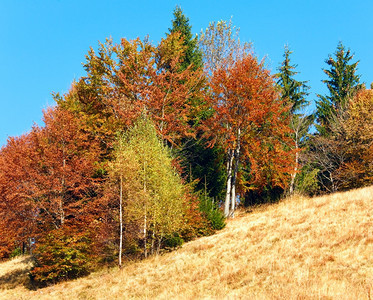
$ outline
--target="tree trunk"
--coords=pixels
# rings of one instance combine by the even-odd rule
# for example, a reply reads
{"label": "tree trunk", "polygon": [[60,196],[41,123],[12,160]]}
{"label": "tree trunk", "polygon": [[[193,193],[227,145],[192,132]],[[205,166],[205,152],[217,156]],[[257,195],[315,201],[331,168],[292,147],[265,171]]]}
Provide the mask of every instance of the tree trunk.
{"label": "tree trunk", "polygon": [[158,239],[158,243],[157,247],[156,254],[159,255],[161,247],[162,240],[162,236],[161,235]]}
{"label": "tree trunk", "polygon": [[153,230],[152,235],[151,250],[151,254],[153,255],[154,254],[155,242],[155,235]]}
{"label": "tree trunk", "polygon": [[61,196],[60,199],[59,203],[60,219],[60,226],[62,227],[64,224],[65,217],[64,213],[63,204],[63,196]]}
{"label": "tree trunk", "polygon": [[234,214],[236,203],[236,182],[239,164],[240,146],[238,146],[238,147],[235,151],[235,156],[234,154],[235,159],[234,164],[233,176],[232,178],[231,205],[229,215],[230,217],[234,218]]}
{"label": "tree trunk", "polygon": [[230,206],[231,194],[232,173],[233,157],[234,159],[234,157],[231,149],[228,150],[227,167],[227,174],[226,193],[226,197],[225,202],[224,213],[225,217],[228,217],[229,215]]}
{"label": "tree trunk", "polygon": [[239,164],[240,148],[240,136],[241,132],[239,127],[237,130],[237,144],[236,148],[233,153],[234,159],[234,166],[232,178],[231,189],[231,198],[230,202],[231,204],[230,206],[229,217],[234,217],[234,213],[236,204],[236,182]]}
{"label": "tree trunk", "polygon": [[61,189],[59,205],[60,223],[61,228],[64,224],[65,217],[64,210],[64,206],[63,208],[64,203],[65,189],[65,173],[66,161],[64,153],[64,142],[63,145],[63,173],[61,183]]}
{"label": "tree trunk", "polygon": [[120,231],[119,250],[119,268],[123,267],[122,266],[122,254],[123,236],[123,226],[122,211],[123,193],[123,178],[121,174],[120,179],[120,196],[119,211]]}
{"label": "tree trunk", "polygon": [[290,196],[291,195],[294,193],[294,188],[296,175],[298,171],[299,159],[299,153],[298,140],[297,135],[296,133],[295,144],[296,153],[295,158],[295,165],[293,173],[291,175],[291,181],[289,189]]}
{"label": "tree trunk", "polygon": [[144,256],[146,259],[147,255],[147,220],[146,209],[145,207],[144,223],[143,235],[144,245]]}
{"label": "tree trunk", "polygon": [[332,190],[333,193],[337,191],[337,189],[335,185],[333,176],[331,171],[329,171],[330,177],[331,186]]}
{"label": "tree trunk", "polygon": [[[144,222],[143,236],[144,242],[144,253],[145,259],[147,256],[147,206],[146,199],[144,199],[145,201],[145,205]],[[146,168],[146,161],[144,161],[144,184],[143,188],[144,190],[144,197],[146,197],[146,172],[145,174]]]}

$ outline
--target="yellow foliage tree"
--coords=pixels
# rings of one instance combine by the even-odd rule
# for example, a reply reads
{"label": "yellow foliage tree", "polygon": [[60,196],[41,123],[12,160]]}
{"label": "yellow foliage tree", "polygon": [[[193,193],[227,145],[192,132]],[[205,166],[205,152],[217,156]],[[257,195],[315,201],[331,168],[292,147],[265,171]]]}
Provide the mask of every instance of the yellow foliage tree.
{"label": "yellow foliage tree", "polygon": [[144,255],[147,256],[149,245],[152,252],[159,251],[163,240],[168,236],[181,230],[184,226],[184,217],[186,210],[185,191],[181,179],[172,165],[172,158],[170,152],[158,137],[153,124],[146,117],[141,116],[129,131],[118,137],[114,161],[111,166],[111,179],[119,184],[119,191],[120,213],[120,220],[125,219],[125,223],[133,222],[140,224],[144,248]]}

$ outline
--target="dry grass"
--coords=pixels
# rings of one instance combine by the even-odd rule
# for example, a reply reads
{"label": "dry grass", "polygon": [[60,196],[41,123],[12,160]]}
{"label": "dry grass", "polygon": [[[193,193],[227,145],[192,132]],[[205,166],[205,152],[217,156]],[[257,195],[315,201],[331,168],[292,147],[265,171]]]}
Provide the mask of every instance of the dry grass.
{"label": "dry grass", "polygon": [[121,270],[113,269],[99,272],[82,279],[64,283],[36,291],[29,291],[22,286],[11,289],[0,290],[0,299],[131,299],[135,298],[146,299],[223,299],[373,299],[373,187],[311,199],[300,197],[287,199],[275,205],[255,208],[250,214],[241,213],[236,219],[229,221],[226,228],[213,236],[199,239],[189,243],[175,252],[129,265]]}
{"label": "dry grass", "polygon": [[8,290],[16,288],[21,285],[28,284],[28,272],[32,267],[32,260],[30,256],[21,256],[0,264],[0,296],[2,290]]}

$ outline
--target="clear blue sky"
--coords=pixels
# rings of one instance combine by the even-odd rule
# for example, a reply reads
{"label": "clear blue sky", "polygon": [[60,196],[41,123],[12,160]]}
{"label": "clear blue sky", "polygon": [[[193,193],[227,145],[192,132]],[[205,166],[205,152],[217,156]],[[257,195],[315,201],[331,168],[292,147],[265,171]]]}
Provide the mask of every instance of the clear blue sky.
{"label": "clear blue sky", "polygon": [[287,43],[293,51],[292,62],[298,64],[299,80],[308,80],[311,87],[310,101],[316,99],[316,93],[323,94],[327,92],[321,80],[326,78],[321,69],[326,67],[325,60],[329,54],[333,54],[340,40],[355,53],[355,58],[360,60],[358,73],[362,75],[362,81],[369,85],[373,80],[373,1],[322,0],[272,0],[220,1],[216,0],[202,1],[169,1],[83,0],[0,0],[0,105],[0,146],[4,145],[8,136],[16,136],[29,131],[34,121],[41,125],[42,109],[54,104],[51,93],[56,92],[65,93],[69,88],[73,80],[85,75],[82,65],[90,45],[97,49],[98,41],[103,41],[111,35],[116,43],[123,37],[130,38],[150,36],[150,40],[157,44],[171,25],[172,13],[176,5],[180,5],[184,12],[189,18],[194,33],[198,33],[212,21],[229,20],[233,15],[233,23],[241,29],[241,40],[253,43],[256,54],[261,58],[266,55],[268,65],[274,73],[282,60],[283,46]]}

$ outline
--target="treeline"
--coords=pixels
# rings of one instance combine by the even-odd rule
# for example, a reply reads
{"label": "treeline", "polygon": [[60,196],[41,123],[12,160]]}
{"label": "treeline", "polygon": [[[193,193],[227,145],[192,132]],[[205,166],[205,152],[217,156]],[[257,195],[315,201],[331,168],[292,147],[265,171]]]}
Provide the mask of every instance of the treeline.
{"label": "treeline", "polygon": [[144,257],[174,248],[196,237],[210,234],[224,227],[224,217],[233,217],[237,205],[251,205],[275,200],[284,195],[296,192],[315,194],[359,187],[373,183],[373,92],[360,84],[352,54],[340,43],[334,57],[329,56],[326,82],[330,94],[318,97],[316,113],[305,114],[309,104],[307,83],[295,80],[296,68],[290,61],[291,51],[285,47],[284,60],[275,76],[266,69],[264,61],[259,61],[248,44],[239,42],[238,32],[231,22],[210,23],[209,27],[198,36],[193,36],[188,19],[179,8],[175,8],[172,27],[156,47],[146,39],[122,40],[118,45],[109,40],[88,52],[85,65],[86,75],[74,83],[66,95],[55,94],[56,105],[44,111],[44,127],[35,125],[29,133],[9,139],[0,152],[0,258],[6,258],[28,251],[35,257],[36,266],[30,273],[35,283],[42,285],[84,275],[100,265],[117,262],[121,267],[123,259]]}

